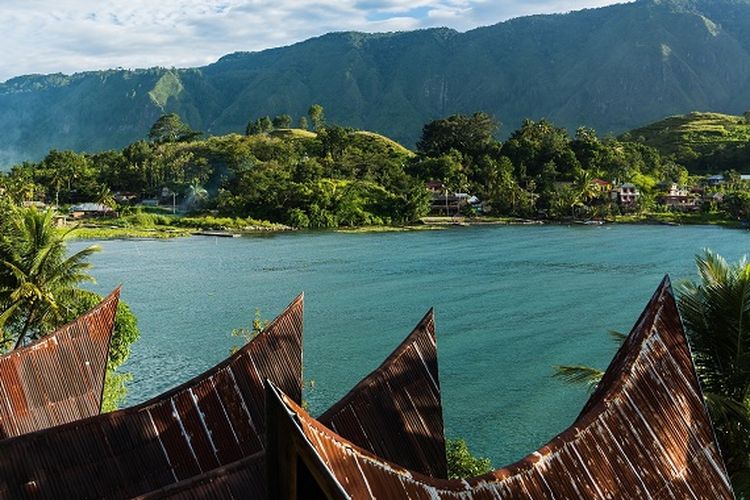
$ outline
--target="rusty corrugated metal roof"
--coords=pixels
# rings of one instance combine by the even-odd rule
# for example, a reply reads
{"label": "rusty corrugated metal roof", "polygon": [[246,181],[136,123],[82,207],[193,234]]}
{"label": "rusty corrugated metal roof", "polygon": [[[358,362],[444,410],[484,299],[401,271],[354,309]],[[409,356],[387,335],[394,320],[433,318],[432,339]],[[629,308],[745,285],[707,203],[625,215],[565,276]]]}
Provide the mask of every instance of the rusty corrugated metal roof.
{"label": "rusty corrugated metal roof", "polygon": [[[335,429],[343,437],[388,460],[420,472],[437,477],[447,477],[447,470],[437,360],[434,315],[431,309],[408,336],[386,359],[380,366],[364,378],[348,393],[318,418],[323,424]],[[266,497],[265,456],[261,453],[230,465],[184,481],[144,496],[149,499],[184,498],[262,498]]]}
{"label": "rusty corrugated metal roof", "polygon": [[140,405],[0,442],[0,498],[127,498],[148,492],[236,461],[264,449],[265,418],[263,381],[268,379],[290,391],[290,398],[301,401],[303,299],[301,295],[261,333],[225,361],[181,386]]}
{"label": "rusty corrugated metal roof", "polygon": [[320,422],[355,444],[377,455],[411,470],[437,478],[447,478],[447,467],[433,310],[431,309],[412,332],[402,343],[380,366],[361,381],[344,397],[318,418]]}
{"label": "rusty corrugated metal roof", "polygon": [[318,491],[331,498],[598,498],[694,498],[717,499],[734,498],[703,399],[669,281],[666,277],[609,367],[601,383],[574,424],[543,447],[514,464],[485,475],[465,480],[436,480],[390,463],[346,440],[311,417],[293,401],[269,383],[267,392],[268,430],[267,461],[270,497],[280,499],[297,498]]}
{"label": "rusty corrugated metal roof", "polygon": [[118,287],[97,306],[74,321],[30,344],[10,352],[0,357],[0,439],[12,437],[96,415],[100,412],[104,380],[110,342],[113,331],[120,291]]}

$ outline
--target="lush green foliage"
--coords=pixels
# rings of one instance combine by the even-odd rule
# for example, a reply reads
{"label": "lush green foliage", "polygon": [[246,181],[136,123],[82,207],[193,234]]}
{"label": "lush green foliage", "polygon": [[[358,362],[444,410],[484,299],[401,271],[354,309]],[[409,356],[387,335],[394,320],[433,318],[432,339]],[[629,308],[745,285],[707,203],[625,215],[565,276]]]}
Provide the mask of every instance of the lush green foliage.
{"label": "lush green foliage", "polygon": [[[115,207],[113,192],[127,192],[143,198],[173,198],[183,210],[211,210],[213,215],[201,218],[177,219],[131,211],[127,207],[113,225],[138,228],[175,227],[244,229],[264,227],[261,219],[302,228],[326,228],[407,223],[427,214],[432,198],[423,186],[426,181],[441,181],[449,191],[476,194],[483,202],[484,214],[533,218],[576,219],[615,217],[629,214],[670,213],[659,201],[667,185],[694,187],[699,183],[672,155],[666,156],[646,143],[608,137],[601,139],[593,129],[580,127],[574,136],[546,120],[527,120],[503,143],[496,138],[498,123],[488,114],[454,115],[425,124],[416,154],[382,135],[324,124],[320,105],[309,109],[318,124],[318,133],[274,126],[290,124],[288,115],[261,118],[249,124],[247,136],[233,134],[190,141],[137,141],[121,150],[90,154],[53,150],[39,163],[28,162],[15,166],[8,176],[0,178],[14,202],[36,199],[65,203],[94,200]],[[750,216],[750,187],[736,171],[728,170],[724,185],[710,187],[708,200],[702,207],[704,215],[745,222]],[[618,204],[601,180],[633,183],[639,190],[638,202],[628,205]],[[464,206],[466,214],[473,215],[473,209]]]}
{"label": "lush green foliage", "polygon": [[[378,131],[410,146],[416,143],[422,125],[435,117],[482,109],[514,128],[526,117],[546,117],[571,130],[583,123],[605,132],[621,133],[667,115],[701,109],[745,111],[750,75],[750,39],[747,35],[750,10],[746,2],[727,0],[656,1],[648,0],[561,15],[539,16],[517,19],[461,33],[445,28],[386,34],[334,33],[276,50],[231,54],[206,67],[195,69],[108,70],[70,75],[23,76],[0,85],[0,125],[5,132],[0,139],[0,166],[27,158],[40,159],[50,148],[95,151],[122,147],[146,135],[152,123],[163,113],[178,113],[192,128],[218,134],[244,132],[250,116],[305,115],[309,111],[311,95],[324,106],[329,122]],[[307,121],[317,130],[316,118]]]}
{"label": "lush green foliage", "polygon": [[709,250],[696,258],[699,280],[685,283],[681,286],[679,304],[705,398],[712,416],[717,437],[721,446],[723,458],[732,477],[733,484],[738,494],[750,495],[750,264],[744,259],[735,264],[729,264],[721,257]]}
{"label": "lush green foliage", "polygon": [[711,113],[692,113],[685,115],[673,116],[627,133],[625,137],[629,140],[640,142],[655,148],[665,155],[674,155],[676,161],[686,167],[692,172],[717,173],[747,165],[750,161],[750,124],[745,117]]}
{"label": "lush green foliage", "polygon": [[[101,300],[100,296],[78,287],[81,283],[92,280],[87,272],[91,267],[87,260],[99,247],[91,246],[72,255],[67,255],[66,238],[71,235],[71,230],[63,232],[54,227],[51,211],[39,212],[34,209],[19,209],[0,202],[0,224],[3,230],[0,239],[0,334],[0,352],[23,345],[27,339],[35,339],[76,318],[95,306]],[[140,337],[136,318],[128,306],[122,300],[118,306],[115,328],[110,346],[103,406],[107,410],[113,410],[126,393],[124,384],[130,377],[126,374],[119,374],[114,371],[129,357],[131,344]]]}
{"label": "lush green foliage", "polygon": [[492,470],[492,466],[491,462],[488,458],[476,457],[470,451],[466,442],[462,439],[446,439],[446,451],[448,466],[448,478],[466,478],[473,477],[484,474]]}
{"label": "lush green foliage", "polygon": [[183,122],[181,118],[176,113],[169,113],[160,117],[152,126],[149,132],[149,139],[156,143],[175,142],[189,141],[201,135],[201,133],[193,130]]}
{"label": "lush green foliage", "polygon": [[[332,126],[322,128],[322,107],[310,109],[321,130],[317,134],[302,130],[274,129],[269,118],[270,133],[260,132],[250,136],[230,135],[191,141],[181,140],[177,135],[152,134],[154,142],[137,141],[120,151],[109,151],[91,155],[66,151],[52,151],[41,162],[16,165],[8,176],[0,179],[16,203],[30,199],[57,200],[61,203],[96,200],[114,206],[113,192],[124,192],[147,198],[172,197],[186,210],[215,210],[220,217],[171,218],[126,210],[113,224],[129,227],[147,228],[157,226],[215,228],[272,227],[258,218],[305,228],[323,228],[401,223],[412,221],[427,213],[429,198],[421,182],[406,173],[406,165],[414,155],[402,146],[380,135]],[[185,126],[162,117],[154,124],[155,129],[181,129]],[[276,124],[289,125],[288,117],[281,116]]]}
{"label": "lush green foliage", "polygon": [[12,210],[7,232],[0,250],[0,260],[5,276],[0,293],[0,326],[4,345],[14,342],[15,348],[24,345],[27,339],[34,339],[58,324],[64,323],[68,309],[83,292],[79,287],[82,282],[94,280],[87,273],[91,265],[87,262],[90,255],[100,249],[94,245],[67,257],[65,239],[70,232],[61,233],[55,229],[51,211],[39,212],[34,208]]}

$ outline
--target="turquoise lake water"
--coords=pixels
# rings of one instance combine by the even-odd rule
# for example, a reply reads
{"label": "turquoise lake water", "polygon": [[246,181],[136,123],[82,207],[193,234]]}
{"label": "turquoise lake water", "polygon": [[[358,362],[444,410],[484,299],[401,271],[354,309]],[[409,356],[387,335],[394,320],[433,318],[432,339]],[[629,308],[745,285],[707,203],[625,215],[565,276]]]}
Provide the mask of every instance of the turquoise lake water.
{"label": "turquoise lake water", "polygon": [[629,330],[665,272],[676,281],[695,276],[693,256],[707,246],[733,260],[750,251],[750,233],[711,227],[625,226],[581,227],[547,226],[500,226],[461,228],[427,232],[362,234],[304,233],[230,239],[199,237],[166,241],[103,241],[103,251],[93,258],[97,292],[105,293],[122,282],[123,296],[137,314],[142,334],[125,369],[134,373],[127,404],[138,403],[188,379],[225,358],[238,340],[229,336],[230,329],[249,325],[257,307],[270,320],[301,291],[305,291],[305,378],[315,380],[315,387],[305,395],[314,416],[322,412],[383,360],[431,306],[435,306],[441,382],[447,435],[464,437],[474,452],[491,458],[496,467],[515,461],[548,441],[572,422],[588,396],[584,388],[570,387],[550,377],[554,364],[584,363],[605,368],[616,348],[606,333],[608,329]]}

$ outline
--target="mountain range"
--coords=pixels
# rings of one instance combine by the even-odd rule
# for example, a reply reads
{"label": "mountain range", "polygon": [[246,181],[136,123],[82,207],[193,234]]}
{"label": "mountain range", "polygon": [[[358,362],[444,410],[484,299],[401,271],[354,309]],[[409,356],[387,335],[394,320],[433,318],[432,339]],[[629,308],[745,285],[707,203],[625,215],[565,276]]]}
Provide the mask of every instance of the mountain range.
{"label": "mountain range", "polygon": [[0,166],[26,159],[38,159],[51,148],[90,151],[121,147],[146,135],[153,122],[163,113],[176,112],[195,129],[211,134],[243,131],[248,121],[264,115],[289,114],[296,118],[304,114],[312,103],[322,104],[329,122],[380,132],[413,147],[425,122],[451,114],[487,111],[503,123],[502,136],[517,128],[524,118],[547,118],[572,130],[583,124],[603,133],[620,133],[666,116],[700,110],[739,114],[750,108],[750,0],[639,0],[635,2],[562,14],[523,17],[465,32],[442,28],[405,32],[370,34],[351,32],[331,33],[282,48],[230,54],[205,67],[184,69],[105,70],[73,74],[31,75],[14,78],[0,85]]}

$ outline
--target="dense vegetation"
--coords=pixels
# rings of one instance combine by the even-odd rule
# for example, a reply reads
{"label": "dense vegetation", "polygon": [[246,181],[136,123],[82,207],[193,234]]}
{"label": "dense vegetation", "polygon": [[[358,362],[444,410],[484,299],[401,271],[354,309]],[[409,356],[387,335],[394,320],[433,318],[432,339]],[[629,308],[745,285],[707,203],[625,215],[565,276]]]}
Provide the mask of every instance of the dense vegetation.
{"label": "dense vegetation", "polygon": [[[313,105],[308,115],[316,131],[277,127],[289,125],[291,116],[261,117],[249,120],[246,135],[233,134],[202,138],[175,114],[163,115],[152,126],[147,140],[139,140],[122,149],[91,154],[52,150],[40,162],[23,162],[0,177],[0,188],[17,203],[40,199],[58,207],[90,200],[120,209],[120,217],[110,221],[113,226],[145,228],[158,227],[205,229],[275,229],[274,223],[301,228],[323,228],[402,224],[418,220],[430,211],[433,196],[424,186],[431,181],[440,183],[448,193],[470,193],[479,197],[483,214],[526,218],[581,219],[667,214],[673,209],[662,203],[666,188],[673,184],[694,192],[693,218],[681,215],[681,220],[697,222],[746,221],[750,215],[750,185],[734,170],[727,170],[722,185],[707,185],[705,179],[690,175],[679,153],[649,145],[643,136],[601,137],[592,129],[580,127],[573,136],[546,120],[527,120],[503,142],[497,139],[498,123],[489,114],[454,115],[425,124],[415,153],[379,134],[326,124],[323,107]],[[143,199],[159,200],[196,216],[179,218],[143,213],[129,205]],[[640,193],[634,203],[621,204],[612,189],[623,183],[632,183]],[[476,215],[478,206],[460,208],[468,216]],[[114,194],[131,198],[118,206]],[[705,156],[697,150],[691,158],[701,161]],[[701,141],[699,134],[692,135],[696,143]]]}
{"label": "dense vegetation", "polygon": [[[56,328],[73,320],[96,305],[103,297],[79,287],[82,283],[93,280],[88,272],[91,266],[87,259],[100,249],[93,245],[68,256],[66,241],[73,229],[62,232],[55,228],[51,211],[39,212],[33,208],[22,210],[0,199],[0,292],[0,355],[52,332]],[[118,306],[115,328],[110,346],[102,409],[107,412],[115,409],[126,393],[125,383],[129,378],[128,374],[116,373],[116,369],[124,363],[130,354],[130,346],[139,336],[136,318],[122,300]]]}
{"label": "dense vegetation", "polygon": [[655,147],[662,155],[673,155],[676,161],[693,173],[715,173],[750,165],[750,112],[745,116],[735,116],[716,113],[699,113],[695,112],[685,115],[673,116],[627,133],[623,138]]}
{"label": "dense vegetation", "polygon": [[176,112],[194,128],[214,135],[245,132],[248,111],[260,116],[289,114],[296,124],[313,99],[325,106],[330,121],[353,127],[377,131],[411,147],[417,142],[422,124],[439,116],[485,110],[509,124],[503,136],[526,117],[550,119],[571,131],[583,123],[605,133],[619,133],[665,116],[699,109],[738,113],[745,112],[750,95],[750,6],[743,0],[645,0],[559,15],[525,17],[462,33],[445,28],[386,34],[333,33],[287,47],[252,53],[235,53],[201,69],[178,69],[111,70],[68,75],[23,76],[0,85],[0,165],[5,166],[24,159],[40,159],[50,148],[93,151],[123,147],[145,135],[154,121],[162,114]]}

